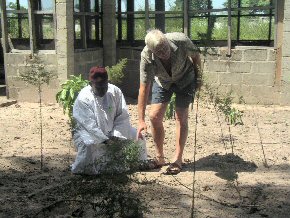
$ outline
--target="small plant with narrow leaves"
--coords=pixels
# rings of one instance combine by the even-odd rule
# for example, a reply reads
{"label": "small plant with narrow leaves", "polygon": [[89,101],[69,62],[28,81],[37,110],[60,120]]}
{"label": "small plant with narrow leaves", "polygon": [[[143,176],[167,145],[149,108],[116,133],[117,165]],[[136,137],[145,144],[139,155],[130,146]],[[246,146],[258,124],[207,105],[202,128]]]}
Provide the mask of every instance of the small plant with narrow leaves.
{"label": "small plant with narrow leaves", "polygon": [[37,88],[39,100],[39,105],[40,125],[40,133],[41,153],[41,170],[43,167],[43,124],[42,119],[43,121],[42,112],[42,95],[43,85],[46,84],[48,85],[51,80],[57,77],[57,75],[52,72],[46,70],[44,62],[38,55],[30,55],[29,59],[26,65],[27,69],[26,71],[20,73],[19,78],[20,76],[20,79],[28,84],[38,87]]}
{"label": "small plant with narrow leaves", "polygon": [[222,97],[216,96],[215,99],[215,104],[217,107],[219,111],[223,112],[224,116],[225,114],[225,119],[232,125],[244,124],[242,120],[243,112],[233,107],[232,106],[233,96],[232,98],[232,93],[231,91],[226,94],[226,95]]}

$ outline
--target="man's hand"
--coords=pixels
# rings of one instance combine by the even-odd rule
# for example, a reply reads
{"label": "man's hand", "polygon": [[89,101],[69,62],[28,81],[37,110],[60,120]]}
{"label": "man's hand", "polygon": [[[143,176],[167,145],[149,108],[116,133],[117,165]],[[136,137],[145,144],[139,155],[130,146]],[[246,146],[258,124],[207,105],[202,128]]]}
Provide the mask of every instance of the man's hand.
{"label": "man's hand", "polygon": [[138,125],[137,133],[137,137],[136,135],[137,141],[139,139],[143,139],[142,131],[144,130],[146,134],[147,132],[147,123],[146,125],[145,121],[140,121]]}

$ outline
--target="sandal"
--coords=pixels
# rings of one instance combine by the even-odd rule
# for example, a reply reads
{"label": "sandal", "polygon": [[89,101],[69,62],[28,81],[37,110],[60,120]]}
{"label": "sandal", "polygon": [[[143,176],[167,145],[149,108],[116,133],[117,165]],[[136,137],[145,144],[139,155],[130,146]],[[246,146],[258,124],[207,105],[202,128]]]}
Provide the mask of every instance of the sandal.
{"label": "sandal", "polygon": [[[141,163],[139,169],[142,170],[151,170],[158,169],[162,168],[165,164],[160,164],[156,156],[155,158],[151,159],[149,159]],[[163,157],[157,157],[160,158],[165,158]]]}
{"label": "sandal", "polygon": [[182,166],[175,162],[171,164],[170,164],[166,170],[165,174],[168,175],[175,175],[181,172],[182,168]]}

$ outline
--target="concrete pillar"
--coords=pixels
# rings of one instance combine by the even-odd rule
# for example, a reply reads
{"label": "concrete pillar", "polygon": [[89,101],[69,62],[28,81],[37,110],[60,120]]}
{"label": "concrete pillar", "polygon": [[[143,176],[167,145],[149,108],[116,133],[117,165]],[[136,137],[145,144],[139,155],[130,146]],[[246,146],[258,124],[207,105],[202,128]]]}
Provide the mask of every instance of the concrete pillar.
{"label": "concrete pillar", "polygon": [[290,0],[285,0],[284,11],[283,33],[283,40],[282,59],[282,81],[285,83],[290,84]]}
{"label": "concrete pillar", "polygon": [[74,71],[74,31],[73,8],[73,1],[61,0],[56,0],[55,6],[56,14],[56,22],[57,26],[55,36],[56,47],[57,61],[58,79],[62,82],[67,79],[69,75],[73,75]]}
{"label": "concrete pillar", "polygon": [[105,66],[111,66],[116,64],[116,30],[115,9],[115,1],[103,1],[103,62]]}

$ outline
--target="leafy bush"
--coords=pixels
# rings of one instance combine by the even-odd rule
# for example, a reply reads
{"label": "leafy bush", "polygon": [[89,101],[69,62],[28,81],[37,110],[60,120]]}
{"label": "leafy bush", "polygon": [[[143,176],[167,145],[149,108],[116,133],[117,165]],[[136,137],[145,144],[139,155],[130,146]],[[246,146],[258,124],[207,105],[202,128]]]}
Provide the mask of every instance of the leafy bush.
{"label": "leafy bush", "polygon": [[123,59],[121,59],[117,64],[110,67],[107,66],[106,69],[108,73],[109,79],[110,82],[116,85],[120,84],[121,83],[124,76],[124,71],[123,73],[124,67],[125,67],[127,63],[127,59],[125,58]]}
{"label": "leafy bush", "polygon": [[69,117],[71,123],[72,125],[72,119],[73,105],[81,89],[88,85],[89,81],[84,79],[83,79],[81,75],[77,76],[74,76],[72,75],[70,80],[68,80],[64,83],[61,86],[62,90],[57,93],[56,97],[56,101],[62,105],[63,107],[64,113],[67,113]]}
{"label": "leafy bush", "polygon": [[233,107],[232,106],[232,102],[233,98],[232,96],[232,92],[228,92],[225,96],[221,97],[217,96],[215,98],[215,105],[217,106],[218,110],[224,113],[225,117],[226,120],[232,125],[243,124],[242,118],[243,114],[243,112]]}

